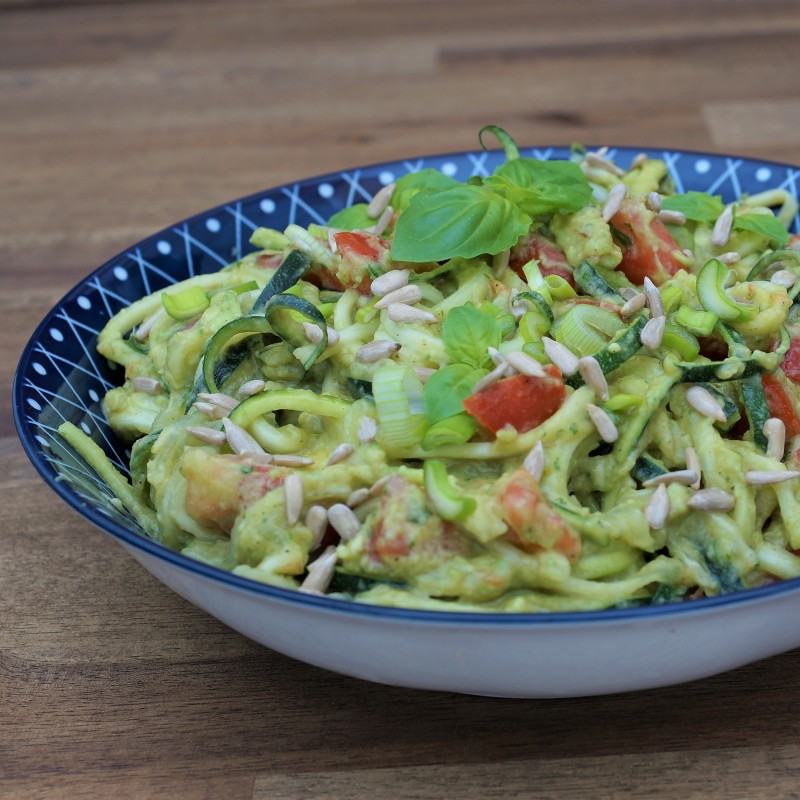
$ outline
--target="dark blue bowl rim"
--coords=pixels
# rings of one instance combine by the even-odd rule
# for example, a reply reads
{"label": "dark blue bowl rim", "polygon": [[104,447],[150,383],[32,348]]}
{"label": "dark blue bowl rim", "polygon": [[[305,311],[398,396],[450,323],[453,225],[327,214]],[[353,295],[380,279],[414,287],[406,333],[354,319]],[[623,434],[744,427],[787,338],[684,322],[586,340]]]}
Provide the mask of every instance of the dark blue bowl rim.
{"label": "dark blue bowl rim", "polygon": [[[482,627],[543,627],[643,622],[730,609],[796,593],[800,588],[800,578],[785,579],[766,585],[724,595],[670,604],[588,611],[542,612],[465,612],[386,607],[323,596],[316,596],[257,582],[193,559],[124,527],[101,513],[81,499],[66,482],[59,481],[54,471],[40,455],[38,445],[23,419],[23,381],[35,344],[52,320],[55,311],[78,295],[86,282],[112,268],[127,252],[157,240],[175,228],[221,212],[226,206],[255,200],[292,184],[280,184],[206,209],[158,231],[124,249],[86,276],[56,303],[37,326],[22,351],[13,380],[12,408],[15,425],[24,450],[42,479],[63,500],[79,514],[123,545],[157,558],[193,575],[281,603],[303,606],[323,613],[424,624],[468,625]],[[615,152],[628,154],[640,152],[734,159],[753,165],[785,169],[798,169],[788,163],[709,151],[626,145],[614,148]],[[468,150],[410,157],[428,159],[463,159],[484,151]],[[292,182],[303,186],[338,179],[343,169]],[[362,171],[376,170],[399,163],[402,159],[349,167]],[[565,145],[541,145],[536,150],[565,150]]]}

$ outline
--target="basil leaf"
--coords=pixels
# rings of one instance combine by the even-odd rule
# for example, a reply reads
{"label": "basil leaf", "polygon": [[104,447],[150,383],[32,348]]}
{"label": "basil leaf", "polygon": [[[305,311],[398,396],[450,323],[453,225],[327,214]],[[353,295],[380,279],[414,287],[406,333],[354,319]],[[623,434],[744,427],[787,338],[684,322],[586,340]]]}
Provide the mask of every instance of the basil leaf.
{"label": "basil leaf", "polygon": [[443,342],[445,350],[453,362],[465,364],[477,369],[485,365],[491,360],[487,351],[488,347],[498,347],[501,339],[501,331],[497,320],[492,316],[479,310],[471,305],[463,305],[450,311],[443,324]]}
{"label": "basil leaf", "polygon": [[368,216],[367,211],[368,205],[365,203],[359,203],[336,212],[328,221],[328,226],[345,231],[368,228],[375,224],[375,219]]}
{"label": "basil leaf", "polygon": [[746,214],[736,215],[733,222],[733,228],[735,229],[751,231],[783,246],[787,244],[789,236],[782,223],[776,217],[771,214],[745,213]]}
{"label": "basil leaf", "polygon": [[674,195],[662,198],[662,208],[682,213],[688,219],[699,222],[714,223],[723,211],[725,207],[720,196],[712,196],[706,193],[691,190],[685,194]]}
{"label": "basil leaf", "polygon": [[527,158],[517,158],[498,167],[493,174],[484,179],[484,184],[500,195],[515,204],[531,217],[558,212],[571,212],[580,209],[591,200],[592,191],[587,179],[577,164],[567,161],[545,161]]}
{"label": "basil leaf", "polygon": [[486,372],[481,370],[477,370],[465,364],[452,364],[435,372],[425,383],[423,399],[424,411],[430,425],[441,420],[455,415],[464,411],[462,403],[472,392],[476,383]]}
{"label": "basil leaf", "polygon": [[503,148],[506,160],[511,161],[519,158],[519,152],[515,140],[503,129],[495,125],[485,125],[479,133],[479,141],[484,150],[488,149],[483,141],[483,137],[484,133],[489,132],[495,136]]}
{"label": "basil leaf", "polygon": [[458,183],[450,188],[432,192],[422,191],[414,195],[407,209],[399,216],[395,229],[391,255],[394,260],[416,262],[442,261],[458,256],[469,258],[484,254],[495,254],[514,246],[519,238],[528,231],[530,219],[513,203],[482,187]]}
{"label": "basil leaf", "polygon": [[437,191],[461,185],[456,179],[445,175],[437,170],[428,168],[408,174],[397,180],[390,202],[393,209],[397,212],[402,212],[408,207],[412,198],[420,191]]}

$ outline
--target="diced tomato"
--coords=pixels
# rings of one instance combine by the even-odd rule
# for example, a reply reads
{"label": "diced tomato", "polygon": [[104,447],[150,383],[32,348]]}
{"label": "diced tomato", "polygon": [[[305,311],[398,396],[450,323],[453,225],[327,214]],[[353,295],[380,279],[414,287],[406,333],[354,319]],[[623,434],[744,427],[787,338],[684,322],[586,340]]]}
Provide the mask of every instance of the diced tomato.
{"label": "diced tomato", "polygon": [[580,553],[581,541],[579,536],[552,507],[542,493],[536,481],[526,469],[519,469],[509,475],[500,489],[499,500],[501,505],[503,518],[510,528],[507,538],[516,546],[528,552],[537,552],[543,550],[555,550],[564,554],[571,560],[576,560]]}
{"label": "diced tomato", "polygon": [[770,415],[782,420],[785,426],[787,436],[792,437],[800,434],[800,420],[791,401],[778,378],[770,374],[762,374],[762,382]]}
{"label": "diced tomato", "polygon": [[796,383],[800,383],[800,339],[792,339],[789,349],[781,365],[783,371],[789,379]]}
{"label": "diced tomato", "polygon": [[575,283],[572,270],[566,259],[564,252],[553,242],[540,234],[532,234],[525,244],[513,249],[509,265],[521,278],[525,279],[522,267],[532,259],[536,259],[542,274],[546,276],[553,274],[563,278],[575,289]]}
{"label": "diced tomato", "polygon": [[511,426],[521,433],[536,427],[555,413],[562,404],[566,396],[565,385],[557,368],[549,364],[545,369],[547,376],[542,378],[529,377],[521,374],[501,380],[492,386],[472,395],[463,401],[464,408],[490,432],[495,433],[505,426]]}
{"label": "diced tomato", "polygon": [[684,266],[673,255],[680,249],[661,220],[652,212],[646,208],[643,201],[638,198],[630,198],[623,201],[619,211],[612,217],[611,222],[626,239],[626,244],[622,246],[623,258],[618,268],[634,283],[641,285],[645,277],[649,277],[656,285],[662,284]]}

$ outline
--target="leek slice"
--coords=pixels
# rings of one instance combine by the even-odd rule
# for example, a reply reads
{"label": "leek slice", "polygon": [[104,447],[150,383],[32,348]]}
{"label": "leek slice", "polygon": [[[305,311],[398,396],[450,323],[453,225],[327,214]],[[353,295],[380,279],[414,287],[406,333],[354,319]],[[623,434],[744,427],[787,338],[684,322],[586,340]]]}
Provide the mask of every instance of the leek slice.
{"label": "leek slice", "polygon": [[387,363],[379,368],[374,374],[372,388],[376,406],[380,428],[380,436],[387,447],[394,448],[402,448],[420,444],[427,422],[424,412],[423,385],[412,367],[395,363]]}

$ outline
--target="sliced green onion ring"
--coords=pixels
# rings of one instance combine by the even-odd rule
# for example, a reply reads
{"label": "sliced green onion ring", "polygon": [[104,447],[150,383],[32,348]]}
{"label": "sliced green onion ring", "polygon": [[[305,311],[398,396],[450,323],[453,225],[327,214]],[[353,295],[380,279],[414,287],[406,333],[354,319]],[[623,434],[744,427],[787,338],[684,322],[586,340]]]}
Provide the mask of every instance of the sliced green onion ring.
{"label": "sliced green onion ring", "polygon": [[464,412],[439,420],[428,428],[422,440],[422,447],[425,451],[442,445],[463,444],[469,441],[478,429],[478,425],[474,418],[468,413]]}
{"label": "sliced green onion ring", "polygon": [[164,309],[171,318],[180,321],[185,321],[201,315],[210,306],[210,301],[205,291],[199,286],[191,286],[181,291],[171,294],[167,292],[162,293],[161,298]]}
{"label": "sliced green onion ring", "polygon": [[608,343],[617,332],[624,326],[615,312],[596,306],[587,304],[574,305],[569,311],[557,320],[552,330],[555,340],[566,346],[579,356],[593,355]]}
{"label": "sliced green onion ring", "polygon": [[459,492],[450,482],[445,464],[435,459],[430,459],[425,461],[423,470],[424,474],[425,489],[437,514],[443,519],[448,521],[461,520],[473,513],[477,505],[475,499]]}
{"label": "sliced green onion ring", "polygon": [[682,305],[675,314],[674,321],[689,332],[699,336],[709,336],[713,333],[714,328],[718,321],[717,315],[712,312],[701,310],[695,310],[686,305]]}
{"label": "sliced green onion ring", "polygon": [[394,363],[386,363],[374,372],[372,387],[380,426],[379,432],[380,437],[388,448],[400,449],[417,445],[421,441],[427,422],[424,412],[423,397],[423,386],[413,368],[406,365]]}
{"label": "sliced green onion ring", "polygon": [[717,315],[720,320],[729,321],[743,320],[751,318],[757,313],[757,307],[753,304],[737,302],[728,295],[725,290],[725,285],[732,273],[728,266],[716,259],[711,258],[704,266],[697,277],[696,290],[698,298],[704,309]]}

